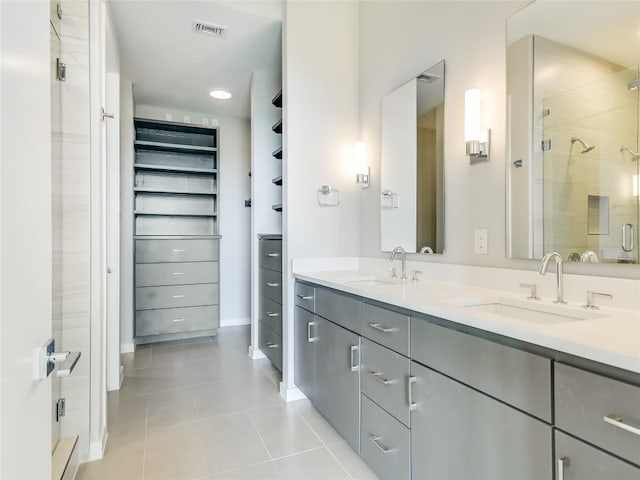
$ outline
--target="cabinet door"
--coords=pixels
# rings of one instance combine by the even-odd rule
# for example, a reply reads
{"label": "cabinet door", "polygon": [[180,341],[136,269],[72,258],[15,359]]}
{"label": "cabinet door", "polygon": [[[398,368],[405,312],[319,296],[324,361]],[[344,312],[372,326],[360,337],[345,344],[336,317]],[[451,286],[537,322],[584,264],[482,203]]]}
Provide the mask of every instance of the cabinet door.
{"label": "cabinet door", "polygon": [[412,361],[411,370],[416,382],[412,383],[411,400],[416,404],[411,414],[412,480],[427,479],[445,480],[450,479],[533,480],[552,479],[552,432],[550,426],[498,401]]}
{"label": "cabinet door", "polygon": [[295,325],[294,330],[295,342],[295,385],[306,395],[308,399],[314,402],[315,398],[314,388],[315,380],[315,337],[318,326],[313,314],[297,306],[295,308]]}
{"label": "cabinet door", "polygon": [[555,434],[556,444],[556,479],[565,480],[635,480],[640,479],[640,469],[588,445],[557,430]]}
{"label": "cabinet door", "polygon": [[345,439],[355,451],[359,452],[360,390],[360,340],[359,336],[339,326],[320,317],[316,317],[318,323],[316,347],[316,373],[315,400],[314,404],[317,409]]}

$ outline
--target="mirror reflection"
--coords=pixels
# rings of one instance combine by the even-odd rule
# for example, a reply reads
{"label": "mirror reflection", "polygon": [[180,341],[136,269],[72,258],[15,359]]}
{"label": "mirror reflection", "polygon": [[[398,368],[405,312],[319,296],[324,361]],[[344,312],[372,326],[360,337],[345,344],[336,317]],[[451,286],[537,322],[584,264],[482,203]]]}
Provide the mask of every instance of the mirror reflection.
{"label": "mirror reflection", "polygon": [[442,61],[382,98],[381,137],[381,243],[383,251],[390,251],[399,245],[408,252],[444,253],[444,166],[443,162],[444,130],[444,61]]}
{"label": "mirror reflection", "polygon": [[585,262],[638,263],[638,239],[636,234],[639,220],[638,197],[639,150],[638,89],[640,2],[583,2],[577,10],[573,2],[538,2],[529,5],[509,19],[507,25],[507,95],[509,134],[507,139],[508,203],[508,257],[538,259],[548,252],[557,251],[567,260]]}

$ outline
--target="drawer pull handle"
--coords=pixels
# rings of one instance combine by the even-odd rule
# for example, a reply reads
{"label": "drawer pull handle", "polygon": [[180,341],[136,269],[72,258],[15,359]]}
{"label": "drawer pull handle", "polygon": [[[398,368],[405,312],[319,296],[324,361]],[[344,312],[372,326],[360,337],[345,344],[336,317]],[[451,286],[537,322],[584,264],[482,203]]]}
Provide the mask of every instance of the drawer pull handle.
{"label": "drawer pull handle", "polygon": [[385,454],[391,453],[395,451],[395,449],[394,448],[390,448],[381,443],[380,442],[382,438],[383,437],[370,434],[369,436],[369,440],[380,450]]}
{"label": "drawer pull handle", "polygon": [[564,480],[564,474],[565,468],[569,466],[570,462],[568,457],[563,457],[558,459],[557,478],[557,480]]}
{"label": "drawer pull handle", "polygon": [[172,275],[177,275],[175,276],[180,275],[184,275],[184,272],[173,272]]}
{"label": "drawer pull handle", "polygon": [[307,339],[308,343],[312,343],[316,341],[318,339],[313,337],[312,336],[311,330],[312,326],[317,326],[318,324],[318,322],[308,322],[307,325]]}
{"label": "drawer pull handle", "polygon": [[369,326],[374,329],[384,333],[391,333],[397,330],[396,328],[386,327],[385,327],[378,323],[369,323]]}
{"label": "drawer pull handle", "polygon": [[186,296],[184,295],[173,295],[173,298],[183,298]]}
{"label": "drawer pull handle", "polygon": [[178,318],[171,320],[176,323],[180,322],[184,322],[185,320],[185,318]]}
{"label": "drawer pull handle", "polygon": [[355,364],[354,355],[355,352],[359,350],[359,347],[356,345],[352,345],[354,346],[350,346],[350,368],[352,372],[356,372],[359,371],[359,365]]}
{"label": "drawer pull handle", "polygon": [[371,371],[370,370],[369,375],[379,382],[385,385],[389,385],[395,382],[393,381],[382,377],[382,372],[377,372]]}
{"label": "drawer pull handle", "polygon": [[267,312],[267,316],[270,317],[275,317],[279,316],[279,313],[275,312]]}
{"label": "drawer pull handle", "polygon": [[278,253],[269,253],[265,255],[268,257],[280,257],[280,254]]}
{"label": "drawer pull handle", "polygon": [[409,376],[408,378],[407,387],[407,393],[408,397],[409,409],[411,411],[415,410],[417,407],[417,403],[413,402],[413,400],[412,385],[417,382],[417,378],[413,376]]}
{"label": "drawer pull handle", "polygon": [[173,249],[172,252],[175,253],[181,253],[185,251],[184,249]]}
{"label": "drawer pull handle", "polygon": [[312,300],[313,298],[313,296],[307,296],[299,294],[297,294],[297,297],[303,300]]}
{"label": "drawer pull handle", "polygon": [[280,285],[277,283],[272,282],[268,282],[265,284],[269,287],[277,287]]}
{"label": "drawer pull handle", "polygon": [[616,427],[640,436],[640,426],[634,425],[625,421],[623,417],[613,414],[609,414],[611,415],[604,416],[603,419],[605,422],[610,424]]}
{"label": "drawer pull handle", "polygon": [[280,346],[277,344],[275,344],[271,342],[267,342],[267,347],[270,348],[277,348]]}

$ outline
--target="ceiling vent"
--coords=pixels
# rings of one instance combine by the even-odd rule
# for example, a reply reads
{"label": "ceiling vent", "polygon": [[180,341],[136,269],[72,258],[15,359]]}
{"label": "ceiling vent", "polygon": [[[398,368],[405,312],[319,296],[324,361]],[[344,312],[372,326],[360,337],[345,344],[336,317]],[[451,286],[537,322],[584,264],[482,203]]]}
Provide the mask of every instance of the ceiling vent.
{"label": "ceiling vent", "polygon": [[192,32],[199,33],[219,37],[223,37],[227,28],[226,26],[218,25],[210,23],[203,22],[198,20],[192,20]]}

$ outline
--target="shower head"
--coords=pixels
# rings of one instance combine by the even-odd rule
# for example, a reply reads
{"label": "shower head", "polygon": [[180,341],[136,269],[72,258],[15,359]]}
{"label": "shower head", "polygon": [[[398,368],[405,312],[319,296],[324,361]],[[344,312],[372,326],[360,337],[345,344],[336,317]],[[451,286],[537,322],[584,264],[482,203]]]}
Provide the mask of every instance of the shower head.
{"label": "shower head", "polygon": [[586,153],[594,149],[595,145],[590,146],[589,144],[579,138],[575,137],[571,137],[571,142],[572,146],[575,142],[581,143],[580,144],[583,148],[584,149],[580,152],[582,153]]}
{"label": "shower head", "polygon": [[627,147],[623,146],[621,146],[619,150],[621,154],[622,153],[627,152],[632,155],[632,160],[634,161],[638,161],[636,160],[640,159],[640,152],[633,151],[633,150]]}

